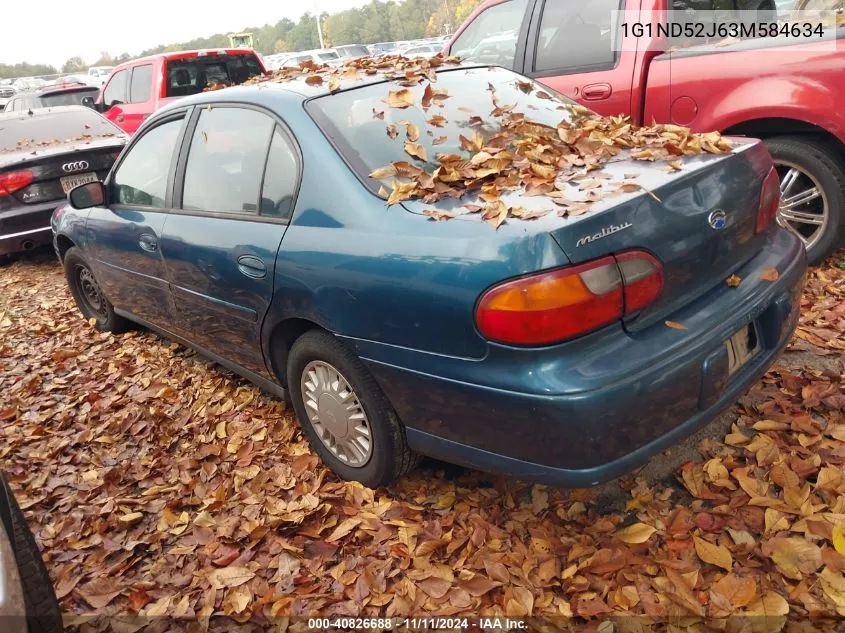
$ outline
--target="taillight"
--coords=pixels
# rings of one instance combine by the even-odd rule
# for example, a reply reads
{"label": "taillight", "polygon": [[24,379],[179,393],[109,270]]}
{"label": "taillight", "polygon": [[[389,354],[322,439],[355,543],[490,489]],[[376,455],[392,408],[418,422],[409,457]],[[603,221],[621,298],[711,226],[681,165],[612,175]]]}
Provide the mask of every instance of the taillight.
{"label": "taillight", "polygon": [[622,275],[624,288],[625,316],[630,315],[643,309],[658,299],[663,289],[663,272],[661,262],[648,253],[641,251],[633,251],[615,255]]}
{"label": "taillight", "polygon": [[476,323],[482,335],[491,340],[514,345],[541,345],[559,342],[589,333],[642,309],[657,299],[662,291],[663,280],[662,267],[659,261],[647,253],[640,251],[632,251],[616,256],[607,256],[584,264],[537,274],[503,283],[490,289],[482,295],[476,310]]}
{"label": "taillight", "polygon": [[33,181],[33,175],[31,171],[25,170],[5,173],[0,174],[0,196],[6,196],[27,186]]}
{"label": "taillight", "polygon": [[761,191],[759,208],[757,213],[755,233],[759,233],[765,230],[768,225],[776,218],[780,203],[780,179],[774,167],[773,166],[769,173],[764,180]]}

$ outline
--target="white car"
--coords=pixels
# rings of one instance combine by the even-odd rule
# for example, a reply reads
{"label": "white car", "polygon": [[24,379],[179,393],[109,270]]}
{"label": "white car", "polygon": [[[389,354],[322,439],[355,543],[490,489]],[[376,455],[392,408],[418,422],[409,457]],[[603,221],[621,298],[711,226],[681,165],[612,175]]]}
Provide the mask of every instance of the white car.
{"label": "white car", "polygon": [[286,67],[296,67],[306,61],[312,61],[316,64],[341,65],[343,61],[334,49],[315,49],[308,51],[301,51],[285,55],[281,59],[274,62],[274,69]]}
{"label": "white car", "polygon": [[431,57],[440,52],[443,48],[430,44],[423,44],[421,45],[411,46],[403,51],[402,54],[407,57]]}
{"label": "white car", "polygon": [[88,68],[88,81],[89,85],[102,86],[111,73],[115,66],[97,66]]}

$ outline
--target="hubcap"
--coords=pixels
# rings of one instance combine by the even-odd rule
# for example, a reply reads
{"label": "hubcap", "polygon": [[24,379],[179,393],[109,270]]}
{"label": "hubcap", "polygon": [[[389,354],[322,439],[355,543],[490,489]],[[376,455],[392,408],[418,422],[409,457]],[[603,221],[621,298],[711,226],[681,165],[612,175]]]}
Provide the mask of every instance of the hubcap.
{"label": "hubcap", "polygon": [[99,286],[90,270],[82,265],[77,268],[77,276],[83,299],[92,312],[102,317],[107,317],[107,312],[106,301],[102,294]]}
{"label": "hubcap", "polygon": [[344,376],[332,365],[323,361],[310,361],[302,372],[301,385],[302,397],[309,420],[319,439],[339,460],[352,467],[363,467],[369,460],[372,453],[371,429],[365,412],[357,396]]}
{"label": "hubcap", "polygon": [[780,160],[776,161],[776,169],[780,178],[781,201],[778,213],[778,222],[781,226],[791,229],[805,243],[805,248],[809,249],[816,245],[826,231],[829,217],[829,208],[827,199],[823,190],[817,181],[810,174],[791,163]]}

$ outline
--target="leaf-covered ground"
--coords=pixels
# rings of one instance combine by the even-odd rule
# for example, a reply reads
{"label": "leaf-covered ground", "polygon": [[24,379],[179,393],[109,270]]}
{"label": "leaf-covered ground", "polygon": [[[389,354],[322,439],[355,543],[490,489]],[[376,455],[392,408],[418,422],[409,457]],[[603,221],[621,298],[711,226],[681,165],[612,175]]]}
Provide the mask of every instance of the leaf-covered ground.
{"label": "leaf-covered ground", "polygon": [[[701,461],[680,467],[674,478],[654,482],[628,478],[630,493],[622,514],[603,513],[593,490],[565,491],[462,471],[449,476],[436,469],[422,469],[394,487],[374,491],[338,480],[317,461],[282,403],[183,348],[142,331],[116,336],[96,332],[79,316],[51,255],[29,257],[0,269],[0,467],[7,473],[38,539],[64,611],[69,615],[232,616],[234,620],[211,619],[210,630],[235,630],[235,620],[260,628],[271,616],[530,615],[537,629],[577,625],[604,631],[640,631],[654,621],[678,631],[712,629],[738,631],[821,628],[825,617],[845,616],[845,428],[842,357],[845,341],[845,252],[810,273],[794,355],[825,359],[824,368],[775,366],[736,406],[737,422],[723,441],[704,441]],[[127,633],[151,622],[147,618],[122,623]],[[209,621],[185,620],[200,631]]]}

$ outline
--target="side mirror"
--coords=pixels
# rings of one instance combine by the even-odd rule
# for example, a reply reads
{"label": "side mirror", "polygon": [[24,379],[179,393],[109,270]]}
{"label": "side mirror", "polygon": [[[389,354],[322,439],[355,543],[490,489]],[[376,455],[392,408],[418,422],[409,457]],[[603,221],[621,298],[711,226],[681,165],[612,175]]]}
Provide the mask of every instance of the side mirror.
{"label": "side mirror", "polygon": [[68,193],[68,200],[70,204],[74,209],[81,210],[103,205],[105,201],[105,190],[102,182],[96,181],[77,186]]}
{"label": "side mirror", "polygon": [[81,101],[81,105],[91,108],[96,109],[95,106],[94,98],[90,96],[84,96]]}

